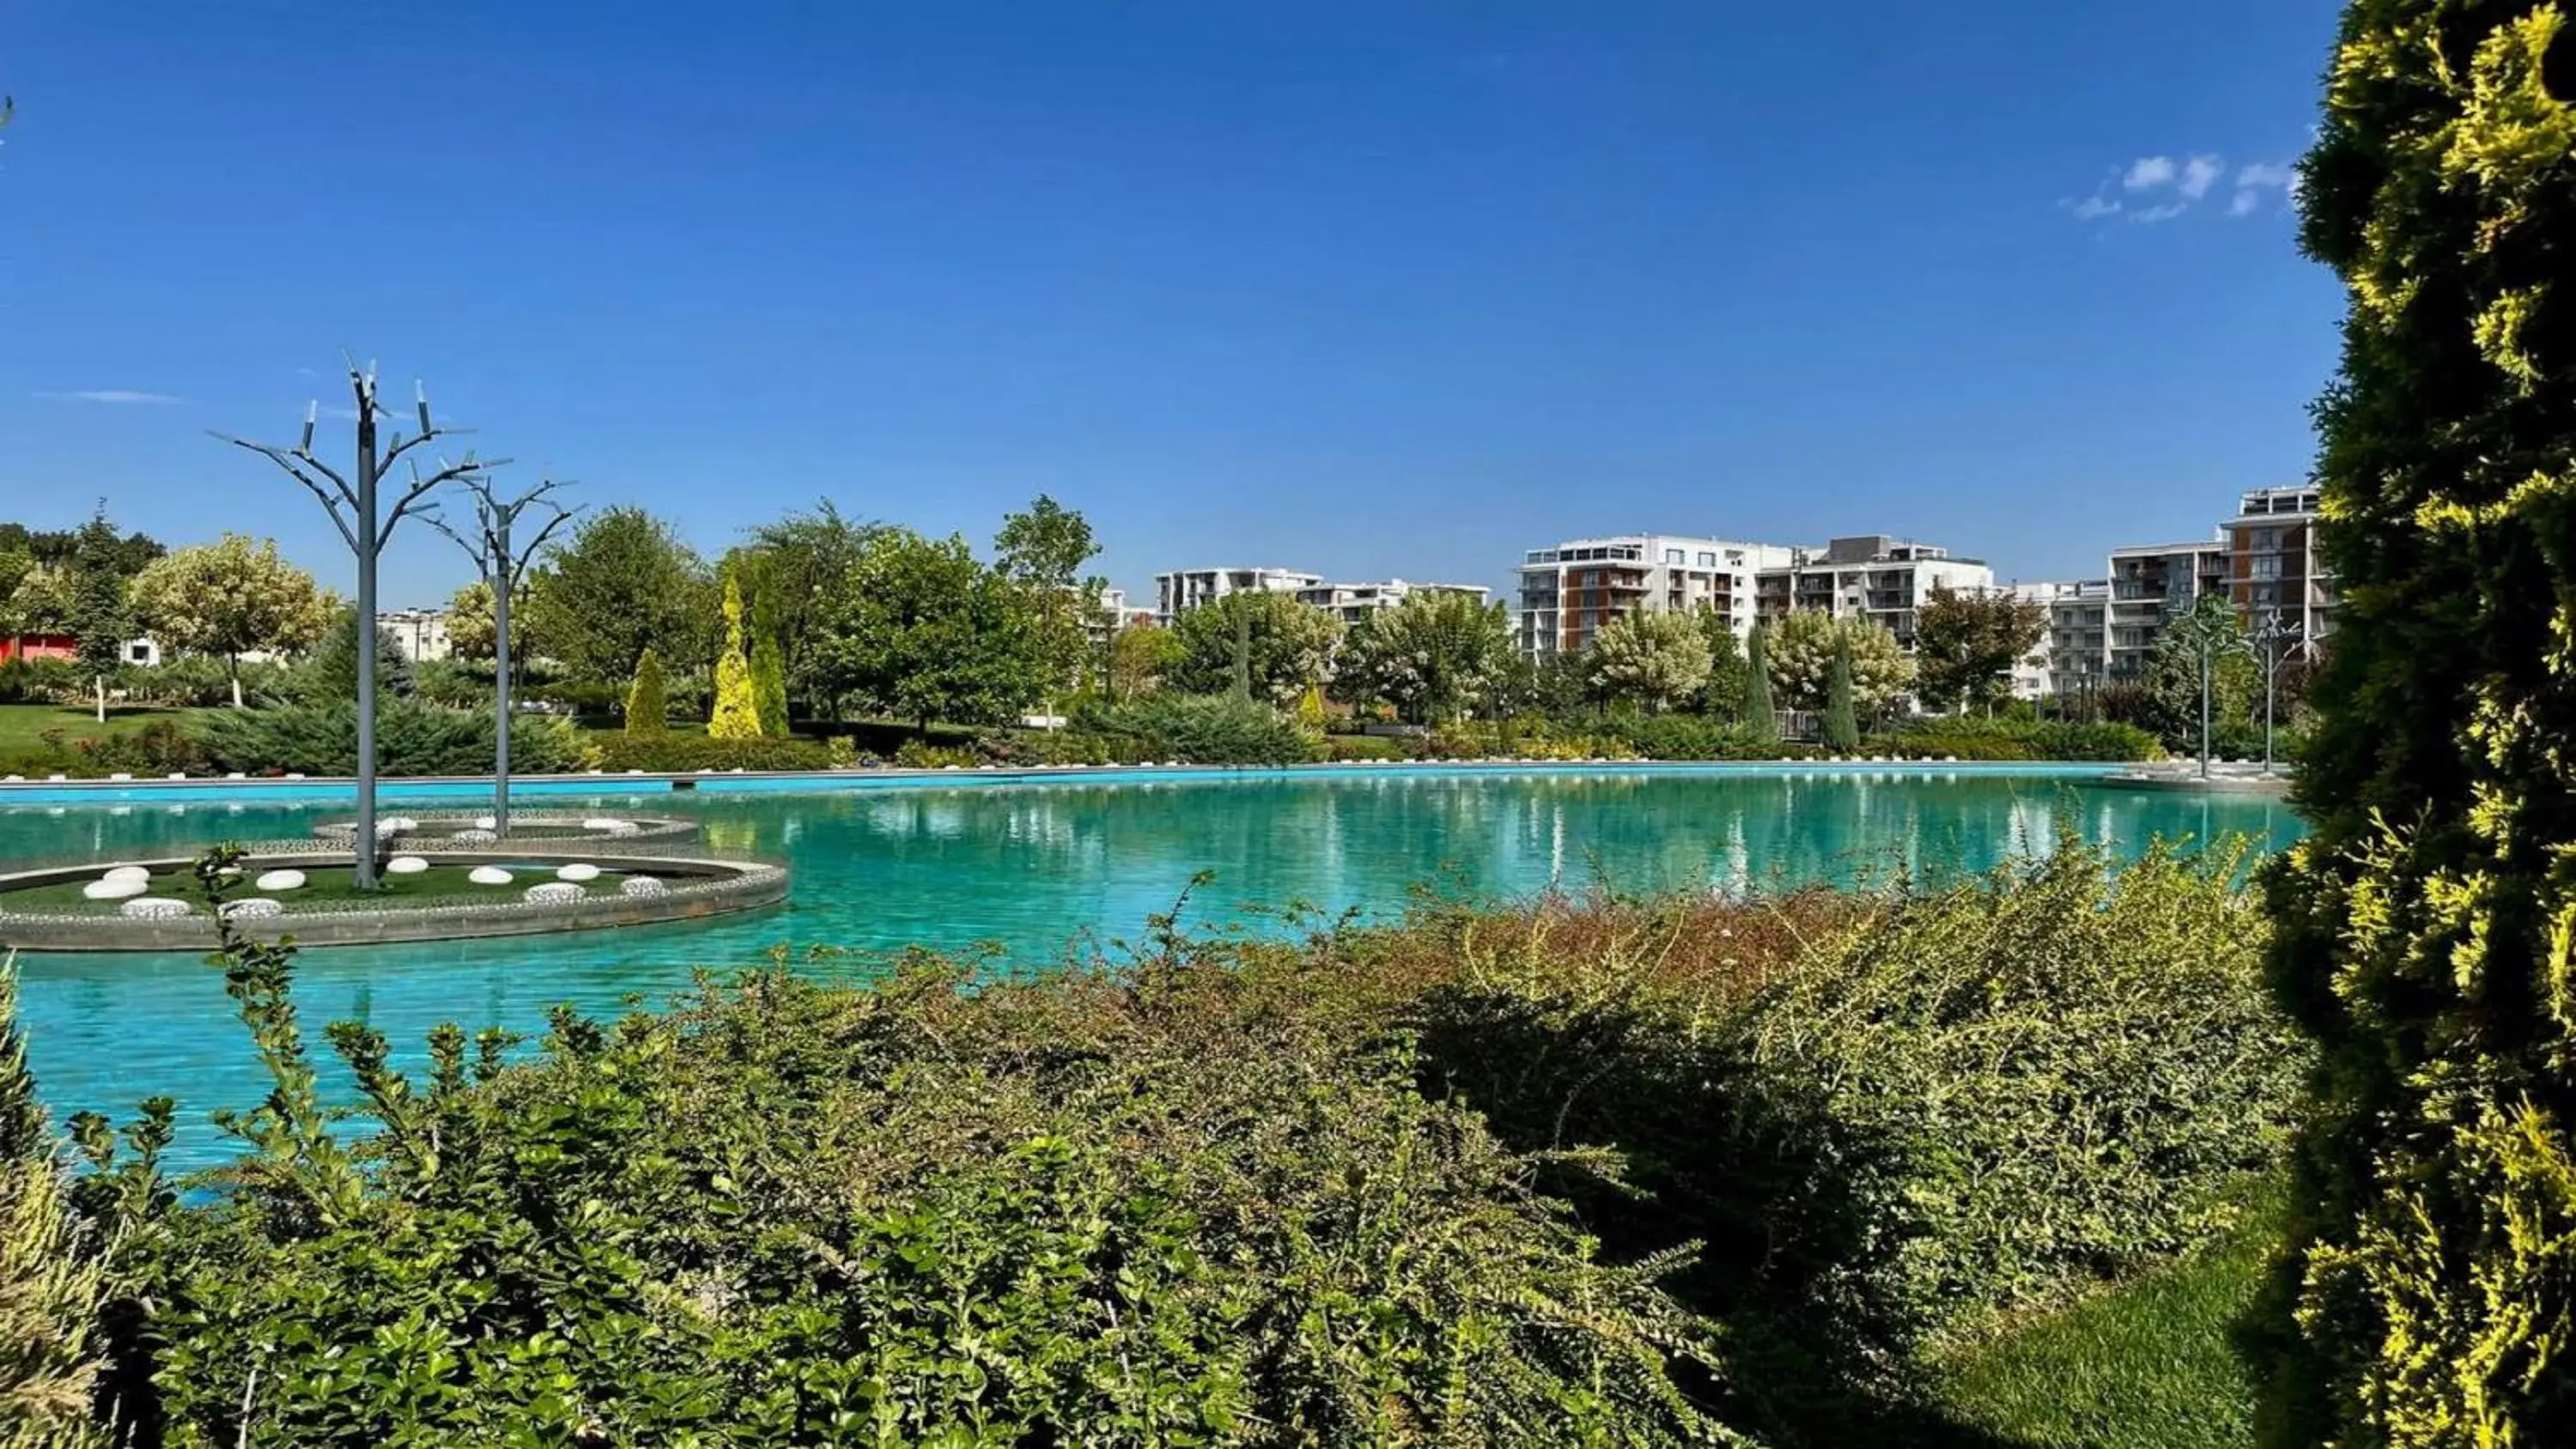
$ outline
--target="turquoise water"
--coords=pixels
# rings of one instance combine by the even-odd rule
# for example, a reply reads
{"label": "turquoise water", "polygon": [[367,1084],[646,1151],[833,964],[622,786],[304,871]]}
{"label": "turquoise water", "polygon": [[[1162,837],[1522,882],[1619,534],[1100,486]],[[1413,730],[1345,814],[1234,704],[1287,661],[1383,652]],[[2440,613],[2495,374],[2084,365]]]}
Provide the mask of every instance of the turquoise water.
{"label": "turquoise water", "polygon": [[[713,921],[601,934],[309,952],[300,963],[298,995],[308,1025],[352,1017],[382,1029],[415,1065],[424,1032],[441,1020],[533,1030],[556,1002],[614,1015],[633,992],[654,998],[685,986],[693,968],[752,964],[776,946],[998,948],[1002,968],[1054,961],[1073,943],[1134,937],[1204,869],[1215,879],[1191,898],[1193,921],[1267,923],[1264,907],[1400,912],[1416,885],[1505,896],[1605,879],[1628,891],[1841,880],[1899,865],[1925,871],[1982,868],[2024,846],[2047,847],[2061,814],[2087,837],[2131,854],[2158,836],[2206,839],[2239,831],[2282,846],[2303,829],[2285,805],[2257,798],[2126,791],[2037,776],[1601,772],[1490,776],[1380,772],[1338,777],[975,785],[809,792],[585,794],[602,809],[694,815],[713,848],[787,858],[795,875],[786,908]],[[32,1067],[57,1113],[93,1108],[121,1117],[154,1092],[181,1099],[183,1160],[202,1163],[217,1145],[205,1112],[254,1103],[266,1088],[214,970],[193,956],[39,956],[22,959],[22,1013]],[[0,804],[0,860],[183,851],[223,840],[300,836],[345,804],[135,803],[110,806]],[[868,962],[842,958],[807,969],[864,975]]]}

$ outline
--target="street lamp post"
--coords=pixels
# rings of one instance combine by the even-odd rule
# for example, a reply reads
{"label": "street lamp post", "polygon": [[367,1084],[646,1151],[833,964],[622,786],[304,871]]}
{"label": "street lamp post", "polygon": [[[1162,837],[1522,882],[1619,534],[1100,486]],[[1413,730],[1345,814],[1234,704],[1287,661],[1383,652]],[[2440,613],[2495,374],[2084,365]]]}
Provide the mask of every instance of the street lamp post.
{"label": "street lamp post", "polygon": [[357,447],[353,475],[342,475],[312,451],[319,404],[310,402],[298,444],[293,447],[259,443],[218,433],[214,437],[268,458],[322,502],[357,564],[357,809],[354,840],[353,885],[362,892],[378,888],[375,729],[378,641],[377,576],[381,553],[401,519],[421,512],[429,495],[446,483],[475,479],[504,460],[480,461],[470,450],[458,464],[441,460],[437,471],[424,476],[415,462],[390,509],[380,511],[379,484],[396,462],[431,440],[459,432],[434,425],[424,389],[416,384],[417,434],[407,437],[397,430],[380,453],[377,419],[393,415],[381,408],[373,363],[362,372],[351,359],[347,374],[353,397]]}
{"label": "street lamp post", "polygon": [[[565,509],[545,497],[562,484],[550,479],[512,499],[501,499],[486,478],[475,478],[465,484],[475,499],[475,519],[470,536],[432,512],[423,516],[474,558],[479,575],[493,594],[495,641],[496,744],[494,770],[494,832],[506,839],[510,826],[511,679],[510,606],[525,569],[552,534],[574,516],[575,510]],[[534,506],[546,511],[544,522],[524,544],[515,544],[513,534],[520,515]]]}

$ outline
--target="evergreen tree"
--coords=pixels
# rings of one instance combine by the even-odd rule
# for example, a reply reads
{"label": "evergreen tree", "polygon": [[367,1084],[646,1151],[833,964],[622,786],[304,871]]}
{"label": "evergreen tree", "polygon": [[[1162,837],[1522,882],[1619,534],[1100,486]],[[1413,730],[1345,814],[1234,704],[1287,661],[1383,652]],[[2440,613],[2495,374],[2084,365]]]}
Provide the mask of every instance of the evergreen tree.
{"label": "evergreen tree", "polygon": [[778,738],[789,736],[788,693],[783,651],[775,634],[762,633],[755,644],[750,662],[751,678],[758,722],[763,735]]}
{"label": "evergreen tree", "polygon": [[1746,686],[1747,660],[1731,616],[1704,604],[1695,615],[1710,657],[1709,674],[1700,691],[1699,711],[1716,719],[1732,721],[1740,717]]}
{"label": "evergreen tree", "polygon": [[744,607],[738,578],[728,576],[724,585],[723,608],[725,623],[724,643],[715,667],[715,695],[707,733],[713,739],[755,739],[763,732],[750,667],[745,652]]}
{"label": "evergreen tree", "polygon": [[1767,623],[1757,622],[1748,637],[1742,699],[1738,718],[1748,737],[1758,743],[1776,742],[1779,738],[1777,715],[1773,703],[1767,654]]}
{"label": "evergreen tree", "polygon": [[667,696],[662,667],[657,653],[648,646],[641,655],[626,701],[624,733],[630,739],[657,738],[667,733]]}
{"label": "evergreen tree", "polygon": [[1860,737],[1855,715],[1852,664],[1849,646],[1845,643],[1834,655],[1828,682],[1827,701],[1822,727],[1824,744],[1838,754],[1852,754],[1860,747]]}
{"label": "evergreen tree", "polygon": [[126,602],[125,575],[119,566],[118,537],[101,509],[80,531],[74,562],[70,623],[76,642],[78,663],[93,681],[98,720],[105,720],[106,678],[123,664],[124,645],[134,634],[134,623]]}
{"label": "evergreen tree", "polygon": [[[355,609],[345,609],[305,663],[294,686],[295,696],[306,703],[334,704],[354,702],[357,690],[359,626]],[[402,653],[392,633],[380,626],[376,634],[378,690],[387,697],[409,697],[415,693],[416,679],[412,661]]]}
{"label": "evergreen tree", "polygon": [[2576,1003],[2568,943],[2576,914],[2576,804],[2565,762],[2576,757],[2576,671],[2564,611],[2576,588],[2576,103],[2576,26],[2562,6],[2472,0],[2355,0],[2345,11],[2316,145],[2302,165],[2303,244],[2347,285],[2342,372],[2317,406],[2324,545],[2342,600],[2297,787],[2315,831],[2270,878],[2277,988],[2323,1055],[2298,1154],[2293,1235],[2260,1317],[2269,1332],[2261,1431],[2272,1445],[2497,1446],[2564,1442],[2576,1409]]}

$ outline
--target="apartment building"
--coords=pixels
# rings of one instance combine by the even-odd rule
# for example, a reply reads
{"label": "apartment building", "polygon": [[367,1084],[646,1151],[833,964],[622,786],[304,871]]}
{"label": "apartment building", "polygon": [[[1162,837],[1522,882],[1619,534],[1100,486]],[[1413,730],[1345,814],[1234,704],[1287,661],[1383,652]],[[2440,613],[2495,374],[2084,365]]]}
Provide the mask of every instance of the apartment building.
{"label": "apartment building", "polygon": [[1639,609],[1686,613],[1710,606],[1728,617],[1740,635],[1749,632],[1755,620],[1756,579],[1766,570],[1794,565],[1799,552],[1793,548],[1698,537],[1638,534],[1574,540],[1528,551],[1517,569],[1519,602],[1518,637],[1523,653],[1536,661],[1586,648],[1604,623]]}
{"label": "apartment building", "polygon": [[451,657],[450,614],[446,609],[415,609],[385,611],[379,615],[379,628],[391,638],[398,653],[414,663],[441,661]]}
{"label": "apartment building", "polygon": [[2274,614],[2303,641],[2312,644],[2331,635],[2336,598],[2332,575],[2315,548],[2320,496],[2313,486],[2250,490],[2241,496],[2238,516],[2222,526],[2229,559],[2227,582],[2230,596],[2249,631]]}
{"label": "apartment building", "polygon": [[1224,567],[1170,571],[1156,576],[1158,599],[1154,613],[1157,622],[1167,625],[1177,616],[1233,593],[1251,591],[1295,594],[1324,585],[1326,579],[1320,574],[1277,568]]}
{"label": "apartment building", "polygon": [[1993,588],[1993,570],[1981,560],[1953,557],[1946,548],[1884,535],[1863,535],[1831,539],[1823,549],[1793,549],[1787,563],[1762,570],[1757,584],[1758,612],[1767,619],[1800,610],[1821,610],[1840,616],[1865,616],[1886,626],[1906,648],[1912,646],[1917,611],[1937,587],[1965,593]]}
{"label": "apartment building", "polygon": [[2106,680],[2115,682],[2138,679],[2165,623],[2190,612],[2204,596],[2227,597],[2232,564],[2227,542],[2214,538],[2208,541],[2134,546],[2114,550],[2109,556],[2110,596],[2107,615]]}
{"label": "apartment building", "polygon": [[[2044,648],[2047,694],[2069,696],[2090,693],[2106,682],[2109,664],[2109,613],[2113,585],[2108,578],[2029,587],[2054,590],[2046,600],[2048,611]],[[2020,693],[2017,674],[2016,693]]]}
{"label": "apartment building", "polygon": [[1322,583],[1297,591],[1298,601],[1332,614],[1348,626],[1354,626],[1374,612],[1395,607],[1414,594],[1465,594],[1483,604],[1492,591],[1484,586],[1414,582],[1398,579],[1375,582],[1347,583]]}

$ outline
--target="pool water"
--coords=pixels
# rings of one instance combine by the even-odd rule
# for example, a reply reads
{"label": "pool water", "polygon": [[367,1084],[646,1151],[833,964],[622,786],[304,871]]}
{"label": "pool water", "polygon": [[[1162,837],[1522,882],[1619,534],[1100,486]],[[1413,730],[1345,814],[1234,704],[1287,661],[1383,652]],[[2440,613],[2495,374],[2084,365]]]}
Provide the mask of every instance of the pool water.
{"label": "pool water", "polygon": [[[334,1019],[364,1020],[392,1038],[401,1063],[418,1066],[424,1033],[442,1020],[534,1031],[557,1002],[603,1016],[686,987],[693,969],[752,965],[778,946],[856,948],[803,969],[869,974],[867,954],[917,943],[955,950],[995,947],[997,970],[1046,964],[1077,944],[1133,939],[1204,870],[1214,878],[1190,897],[1189,921],[1280,929],[1271,911],[1296,905],[1400,912],[1418,886],[1501,897],[1602,880],[1626,892],[1845,881],[1899,867],[1925,872],[1984,868],[2019,850],[2049,848],[2060,820],[2111,849],[2133,854],[2158,837],[2205,840],[2243,832],[2269,848],[2290,844],[2304,828],[2289,807],[2267,798],[2116,790],[2077,779],[1981,774],[1537,773],[1496,777],[1388,772],[1319,778],[1045,783],[798,792],[598,794],[585,805],[697,817],[707,846],[788,860],[793,882],[786,907],[708,921],[586,934],[311,951],[299,961],[297,996],[309,1032]],[[32,1069],[56,1114],[91,1108],[121,1119],[156,1092],[179,1098],[183,1132],[174,1159],[200,1165],[222,1150],[206,1112],[255,1104],[267,1088],[215,970],[193,956],[22,957],[21,1015]],[[0,860],[170,853],[219,842],[301,836],[346,804],[0,805]]]}

